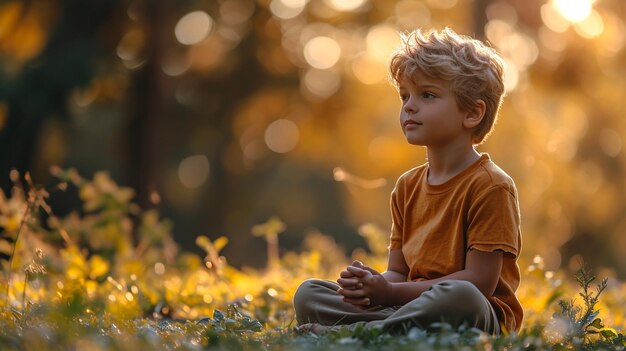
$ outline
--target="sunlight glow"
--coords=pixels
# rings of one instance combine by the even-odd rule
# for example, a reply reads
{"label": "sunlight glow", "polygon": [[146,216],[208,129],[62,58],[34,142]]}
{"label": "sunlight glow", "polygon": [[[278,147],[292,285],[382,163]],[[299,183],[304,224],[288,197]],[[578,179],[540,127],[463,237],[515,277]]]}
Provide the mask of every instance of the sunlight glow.
{"label": "sunlight glow", "polygon": [[431,16],[430,10],[422,2],[415,0],[404,0],[396,3],[394,11],[397,19],[396,21],[399,27],[407,30],[414,28],[426,26],[430,22]]}
{"label": "sunlight glow", "polygon": [[356,78],[361,82],[365,84],[375,84],[381,82],[386,79],[387,73],[386,66],[375,60],[366,54],[362,54],[355,59],[352,63],[352,71]]}
{"label": "sunlight glow", "polygon": [[299,127],[293,122],[286,119],[279,119],[270,124],[265,131],[265,141],[269,149],[277,153],[286,153],[292,151],[298,143],[299,139]]}
{"label": "sunlight glow", "polygon": [[367,3],[367,0],[324,0],[324,3],[338,11],[353,11],[357,10]]}
{"label": "sunlight glow", "polygon": [[338,43],[332,38],[324,36],[318,36],[308,41],[304,47],[304,57],[308,64],[315,68],[322,69],[327,69],[335,65],[338,61],[341,55],[341,49]]}
{"label": "sunlight glow", "polygon": [[569,21],[575,23],[580,22],[586,19],[591,13],[592,5],[590,0],[552,0],[550,4],[557,10],[559,14]]}
{"label": "sunlight glow", "polygon": [[603,152],[607,155],[611,157],[617,157],[621,153],[622,147],[622,139],[620,135],[613,129],[606,128],[601,130],[599,135],[598,142]]}
{"label": "sunlight glow", "polygon": [[507,41],[499,48],[506,53],[505,55],[519,67],[523,69],[531,65],[537,60],[539,53],[538,47],[535,42],[531,37],[521,33],[512,34]]}
{"label": "sunlight glow", "polygon": [[609,13],[604,13],[603,15],[604,29],[600,43],[602,44],[604,54],[610,56],[614,55],[623,49],[626,44],[626,26],[619,16]]}
{"label": "sunlight glow", "polygon": [[540,10],[540,14],[543,22],[552,31],[561,33],[566,31],[569,28],[570,24],[564,17],[560,15],[556,9],[549,3],[542,6]]}
{"label": "sunlight glow", "polygon": [[369,31],[366,37],[366,47],[369,55],[379,61],[386,63],[400,42],[400,38],[398,32],[392,27],[386,24],[383,24],[372,27]]}
{"label": "sunlight glow", "polygon": [[[562,52],[566,47],[566,41],[561,39],[560,34],[550,30],[546,27],[541,27],[538,32],[538,38],[541,44],[543,49],[546,49],[552,52]],[[541,51],[544,55],[546,50]]]}
{"label": "sunlight glow", "polygon": [[427,3],[430,8],[440,9],[444,10],[446,9],[450,9],[458,4],[458,0],[427,0]]}
{"label": "sunlight glow", "polygon": [[491,20],[497,19],[505,21],[513,26],[517,24],[518,20],[518,16],[517,12],[515,8],[509,4],[505,2],[494,2],[487,7],[486,12],[487,18]]}
{"label": "sunlight glow", "polygon": [[175,27],[175,36],[180,43],[186,45],[193,45],[199,43],[207,37],[213,25],[213,21],[209,15],[202,11],[195,11],[187,14],[179,20]]}
{"label": "sunlight glow", "polygon": [[579,35],[585,38],[591,39],[600,36],[603,32],[605,27],[603,19],[597,11],[593,10],[587,18],[580,22],[575,24],[574,28]]}
{"label": "sunlight glow", "polygon": [[516,65],[510,61],[506,60],[504,76],[505,80],[504,83],[506,92],[510,92],[514,90],[518,84],[519,78],[519,71]]}

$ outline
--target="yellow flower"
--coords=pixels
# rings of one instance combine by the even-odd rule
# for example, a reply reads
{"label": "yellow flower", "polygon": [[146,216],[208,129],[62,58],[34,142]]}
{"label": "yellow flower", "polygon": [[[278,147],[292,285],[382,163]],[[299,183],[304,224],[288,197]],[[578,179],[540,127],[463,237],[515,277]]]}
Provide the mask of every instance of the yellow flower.
{"label": "yellow flower", "polygon": [[98,255],[93,255],[89,260],[89,278],[93,279],[97,279],[103,276],[109,271],[110,267],[109,262],[104,259]]}

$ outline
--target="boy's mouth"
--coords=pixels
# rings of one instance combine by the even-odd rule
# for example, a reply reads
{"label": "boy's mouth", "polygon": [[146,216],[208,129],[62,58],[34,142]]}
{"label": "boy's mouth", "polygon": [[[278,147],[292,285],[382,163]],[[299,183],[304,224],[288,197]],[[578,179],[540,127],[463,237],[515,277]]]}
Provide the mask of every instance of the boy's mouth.
{"label": "boy's mouth", "polygon": [[404,125],[405,127],[409,125],[421,125],[422,123],[411,120],[406,120],[404,123]]}

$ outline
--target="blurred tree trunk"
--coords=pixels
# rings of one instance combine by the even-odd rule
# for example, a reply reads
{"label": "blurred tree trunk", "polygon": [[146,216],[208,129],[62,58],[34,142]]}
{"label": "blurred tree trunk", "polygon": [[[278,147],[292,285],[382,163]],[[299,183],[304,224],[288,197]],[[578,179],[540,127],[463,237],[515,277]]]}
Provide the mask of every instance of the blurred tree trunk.
{"label": "blurred tree trunk", "polygon": [[[207,151],[211,167],[210,181],[206,193],[206,198],[212,199],[206,202],[206,208],[201,208],[194,217],[197,222],[195,228],[206,228],[213,237],[225,233],[230,234],[226,225],[226,217],[237,210],[244,210],[250,205],[249,200],[255,198],[257,189],[244,189],[241,184],[250,184],[259,178],[259,173],[253,171],[241,176],[230,174],[227,165],[227,151],[236,138],[232,129],[233,120],[240,106],[252,96],[267,86],[268,77],[264,68],[260,64],[256,55],[259,43],[263,41],[254,31],[243,39],[232,54],[237,65],[227,74],[217,74],[211,79],[205,80],[202,84],[203,95],[217,97],[209,102],[210,106],[206,106],[207,111],[212,111],[207,115],[210,127],[217,131],[215,140],[211,141],[211,149]],[[192,243],[191,238],[182,238],[181,242]],[[256,16],[265,14],[257,12]]]}
{"label": "blurred tree trunk", "polygon": [[145,46],[147,50],[144,54],[146,58],[144,65],[133,74],[128,103],[130,108],[130,125],[128,129],[128,166],[130,182],[130,186],[137,191],[136,200],[142,208],[150,207],[150,193],[156,189],[160,178],[157,170],[163,169],[159,161],[159,155],[166,146],[159,141],[169,99],[166,78],[161,68],[161,61],[168,43],[166,39],[172,28],[170,15],[175,12],[173,2],[166,0],[151,0],[143,2],[145,18],[146,41]]}

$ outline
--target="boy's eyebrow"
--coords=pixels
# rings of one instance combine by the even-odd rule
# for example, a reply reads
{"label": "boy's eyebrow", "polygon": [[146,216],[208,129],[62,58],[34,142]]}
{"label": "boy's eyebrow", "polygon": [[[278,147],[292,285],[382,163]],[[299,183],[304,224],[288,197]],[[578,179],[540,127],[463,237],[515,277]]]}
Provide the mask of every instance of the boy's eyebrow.
{"label": "boy's eyebrow", "polygon": [[444,86],[441,85],[434,82],[429,81],[425,81],[422,85],[417,81],[411,80],[408,84],[405,82],[399,82],[398,87],[400,89],[405,89],[409,86],[414,86],[414,87],[423,89],[426,88],[431,89],[429,88],[444,89]]}
{"label": "boy's eyebrow", "polygon": [[435,83],[427,82],[423,84],[418,83],[414,83],[415,85],[416,86],[420,88],[435,88],[440,89],[444,88],[440,85]]}

